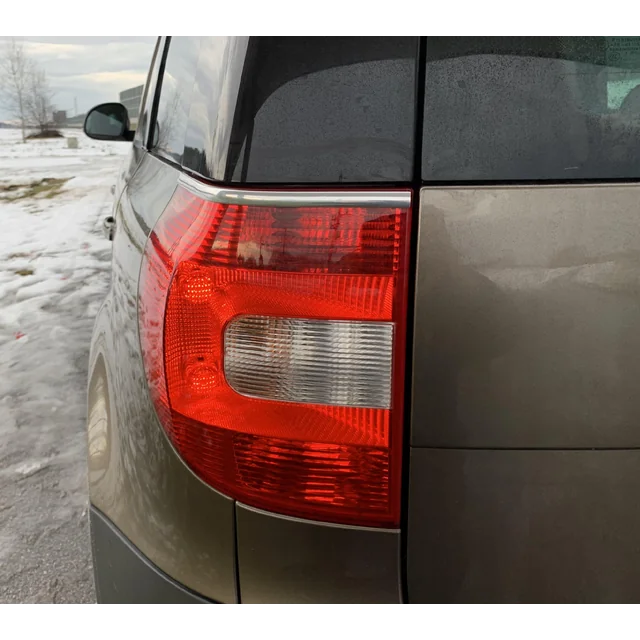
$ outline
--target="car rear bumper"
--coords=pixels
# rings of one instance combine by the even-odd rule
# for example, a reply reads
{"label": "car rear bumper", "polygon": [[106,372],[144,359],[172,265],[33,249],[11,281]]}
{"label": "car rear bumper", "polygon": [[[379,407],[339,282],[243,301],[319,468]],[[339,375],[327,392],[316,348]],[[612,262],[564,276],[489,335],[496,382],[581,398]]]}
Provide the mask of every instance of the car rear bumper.
{"label": "car rear bumper", "polygon": [[97,509],[90,507],[90,524],[92,552],[97,599],[99,603],[165,603],[194,604],[210,602],[176,582],[154,565],[134,547],[126,537]]}

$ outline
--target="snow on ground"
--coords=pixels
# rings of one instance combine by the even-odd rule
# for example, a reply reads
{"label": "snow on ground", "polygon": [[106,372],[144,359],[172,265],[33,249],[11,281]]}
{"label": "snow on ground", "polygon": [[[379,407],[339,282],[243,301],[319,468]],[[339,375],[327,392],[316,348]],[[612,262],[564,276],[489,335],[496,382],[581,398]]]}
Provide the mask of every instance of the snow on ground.
{"label": "snow on ground", "polygon": [[112,198],[110,190],[129,144],[89,140],[79,130],[64,131],[65,135],[79,137],[79,149],[68,149],[66,139],[20,142],[20,132],[0,129],[0,602],[84,602],[94,600],[86,513],[85,432],[87,360],[93,321],[109,284],[111,245],[101,234],[102,219],[111,213]]}

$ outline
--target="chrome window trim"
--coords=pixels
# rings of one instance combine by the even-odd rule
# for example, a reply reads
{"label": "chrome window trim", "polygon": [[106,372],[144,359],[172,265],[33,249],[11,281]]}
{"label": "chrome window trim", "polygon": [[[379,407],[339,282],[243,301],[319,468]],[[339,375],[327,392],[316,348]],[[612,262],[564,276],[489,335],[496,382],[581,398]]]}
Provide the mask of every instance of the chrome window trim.
{"label": "chrome window trim", "polygon": [[375,190],[367,191],[346,189],[342,190],[321,191],[317,190],[277,190],[270,191],[262,190],[240,189],[210,185],[182,173],[177,184],[205,200],[225,204],[289,207],[316,206],[338,207],[343,206],[357,206],[383,208],[408,208],[411,203],[411,192],[407,190]]}

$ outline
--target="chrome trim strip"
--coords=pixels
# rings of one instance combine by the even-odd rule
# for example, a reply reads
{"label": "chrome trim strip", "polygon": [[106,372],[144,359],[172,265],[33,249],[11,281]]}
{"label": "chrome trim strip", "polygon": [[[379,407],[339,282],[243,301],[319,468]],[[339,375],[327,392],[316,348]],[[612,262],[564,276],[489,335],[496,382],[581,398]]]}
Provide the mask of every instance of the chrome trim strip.
{"label": "chrome trim strip", "polygon": [[225,204],[269,206],[285,207],[332,206],[336,207],[345,206],[392,207],[408,208],[411,203],[411,194],[410,190],[402,191],[287,191],[276,190],[272,191],[239,189],[223,187],[218,187],[201,182],[185,174],[181,174],[177,183],[205,200]]}

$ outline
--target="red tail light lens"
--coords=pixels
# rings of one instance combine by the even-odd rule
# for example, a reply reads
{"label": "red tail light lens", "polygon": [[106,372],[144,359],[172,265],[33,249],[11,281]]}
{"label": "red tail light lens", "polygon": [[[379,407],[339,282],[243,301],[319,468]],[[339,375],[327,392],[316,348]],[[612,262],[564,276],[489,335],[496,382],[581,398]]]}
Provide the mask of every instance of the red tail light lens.
{"label": "red tail light lens", "polygon": [[310,194],[311,205],[295,206],[274,194],[268,198],[246,192],[242,204],[217,203],[180,185],[146,244],[140,283],[140,331],[144,361],[152,397],[161,423],[181,457],[202,480],[235,499],[266,510],[318,520],[373,526],[399,525],[409,200],[409,192],[392,192],[392,204],[376,205],[376,192],[366,194],[367,206],[333,206],[329,195]]}

